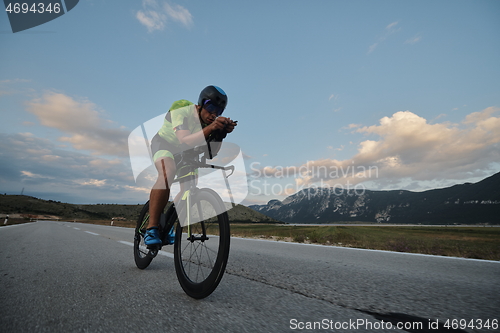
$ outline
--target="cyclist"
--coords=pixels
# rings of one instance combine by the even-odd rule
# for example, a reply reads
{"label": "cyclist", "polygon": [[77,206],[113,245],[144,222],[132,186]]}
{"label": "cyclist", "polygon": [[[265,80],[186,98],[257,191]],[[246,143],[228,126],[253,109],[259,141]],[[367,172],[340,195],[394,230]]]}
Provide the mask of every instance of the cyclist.
{"label": "cyclist", "polygon": [[[163,125],[151,142],[151,147],[154,163],[158,173],[158,177],[150,193],[149,213],[150,217],[145,239],[146,246],[160,245],[162,242],[159,237],[158,227],[160,215],[167,203],[170,195],[170,186],[176,174],[180,175],[182,169],[179,165],[181,152],[191,148],[205,144],[215,138],[217,142],[222,140],[226,134],[233,131],[237,123],[228,118],[221,116],[227,104],[227,95],[221,88],[212,85],[206,87],[201,91],[197,106],[186,100],[181,100],[174,102],[165,117]],[[179,194],[183,192],[181,183],[181,190]]]}

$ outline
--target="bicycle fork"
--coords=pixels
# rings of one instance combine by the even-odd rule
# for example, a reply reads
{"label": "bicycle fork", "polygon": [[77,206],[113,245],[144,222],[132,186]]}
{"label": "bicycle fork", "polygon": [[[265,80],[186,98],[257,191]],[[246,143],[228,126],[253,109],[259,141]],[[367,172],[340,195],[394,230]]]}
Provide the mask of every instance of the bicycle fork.
{"label": "bicycle fork", "polygon": [[192,222],[191,207],[191,193],[188,189],[184,194],[182,198],[185,202],[186,208],[186,215],[187,231],[187,240],[191,242],[200,241],[204,242],[204,241],[209,239],[206,234],[205,226],[203,224],[203,212],[202,207],[200,202],[197,202],[197,206],[198,216],[199,221],[195,221],[195,223],[202,223],[202,232],[200,236],[196,237],[192,232],[191,224]]}

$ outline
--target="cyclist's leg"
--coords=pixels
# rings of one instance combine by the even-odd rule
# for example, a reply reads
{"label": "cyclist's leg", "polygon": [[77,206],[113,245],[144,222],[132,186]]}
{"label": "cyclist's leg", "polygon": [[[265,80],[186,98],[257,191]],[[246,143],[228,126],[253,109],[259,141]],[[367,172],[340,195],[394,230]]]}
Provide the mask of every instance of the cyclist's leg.
{"label": "cyclist's leg", "polygon": [[176,165],[172,153],[166,150],[160,150],[154,154],[155,163],[158,173],[158,177],[150,193],[150,204],[149,209],[150,216],[148,228],[157,227],[159,224],[160,215],[168,201],[170,193],[170,185],[175,177],[176,169]]}

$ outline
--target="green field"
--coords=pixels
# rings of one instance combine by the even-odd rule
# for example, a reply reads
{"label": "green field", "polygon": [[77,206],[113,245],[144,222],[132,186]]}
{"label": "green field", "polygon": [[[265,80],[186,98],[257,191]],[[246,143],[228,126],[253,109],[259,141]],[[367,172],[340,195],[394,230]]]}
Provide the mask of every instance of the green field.
{"label": "green field", "polygon": [[[422,226],[292,226],[277,224],[243,223],[232,223],[231,228],[232,236],[314,244],[370,249],[438,255],[491,260],[500,260],[500,227],[444,227]],[[134,227],[135,223],[131,221],[115,221],[113,226]],[[109,225],[110,221],[103,220],[99,221],[93,220],[76,222]],[[28,220],[16,220],[10,219],[8,224],[24,223]]]}
{"label": "green field", "polygon": [[233,224],[230,230],[233,236],[273,239],[279,241],[289,241],[303,243],[320,244],[360,248],[416,253],[493,260],[500,260],[500,227],[447,227],[417,226],[413,227],[371,226],[289,226],[277,225]]}

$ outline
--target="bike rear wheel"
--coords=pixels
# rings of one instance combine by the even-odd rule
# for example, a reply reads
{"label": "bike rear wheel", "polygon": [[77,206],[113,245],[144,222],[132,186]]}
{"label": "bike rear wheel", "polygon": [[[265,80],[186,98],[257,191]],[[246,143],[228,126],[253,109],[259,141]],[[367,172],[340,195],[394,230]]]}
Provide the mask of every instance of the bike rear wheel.
{"label": "bike rear wheel", "polygon": [[201,222],[182,227],[177,218],[176,237],[174,251],[174,258],[177,277],[184,291],[190,296],[197,299],[204,298],[211,294],[217,287],[223,276],[228,259],[230,244],[230,236],[229,219],[223,203],[219,196],[214,191],[207,189],[202,189],[190,198],[189,215],[195,220]]}
{"label": "bike rear wheel", "polygon": [[144,238],[149,221],[149,200],[143,207],[140,214],[136,224],[134,239],[134,257],[136,265],[139,269],[144,269],[149,266],[154,256],[151,254],[151,250],[147,249],[147,248],[144,242]]}

